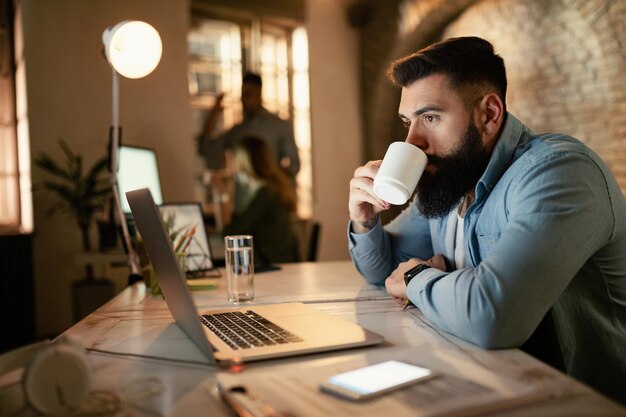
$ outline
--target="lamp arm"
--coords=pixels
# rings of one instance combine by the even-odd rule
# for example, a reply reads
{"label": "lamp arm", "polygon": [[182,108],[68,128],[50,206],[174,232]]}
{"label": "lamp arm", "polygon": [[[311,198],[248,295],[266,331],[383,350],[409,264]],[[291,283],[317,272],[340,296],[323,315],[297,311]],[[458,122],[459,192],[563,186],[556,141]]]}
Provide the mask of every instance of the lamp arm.
{"label": "lamp arm", "polygon": [[117,180],[116,176],[118,168],[118,157],[121,138],[121,128],[119,124],[119,75],[115,69],[111,66],[112,70],[112,120],[109,132],[109,171],[112,175],[111,180],[111,184],[117,186]]}
{"label": "lamp arm", "polygon": [[128,257],[128,264],[130,272],[129,277],[129,285],[142,279],[139,269],[137,255],[133,247],[127,225],[126,218],[121,205],[117,176],[118,158],[120,142],[121,127],[119,125],[119,77],[116,70],[112,68],[112,125],[110,129],[109,149],[110,161],[110,182],[114,199],[117,217],[122,230],[122,234]]}

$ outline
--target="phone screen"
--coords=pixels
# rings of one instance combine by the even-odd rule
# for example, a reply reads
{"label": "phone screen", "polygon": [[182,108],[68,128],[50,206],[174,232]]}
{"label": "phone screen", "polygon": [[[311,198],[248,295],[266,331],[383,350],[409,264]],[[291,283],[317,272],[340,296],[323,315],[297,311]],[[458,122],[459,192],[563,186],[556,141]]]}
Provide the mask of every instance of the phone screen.
{"label": "phone screen", "polygon": [[[354,398],[361,398],[388,391],[396,387],[400,387],[432,375],[432,371],[428,369],[413,365],[393,360],[339,374],[329,377],[326,383],[321,388]],[[333,387],[338,387],[338,390],[333,390]],[[356,395],[349,395],[353,393]]]}

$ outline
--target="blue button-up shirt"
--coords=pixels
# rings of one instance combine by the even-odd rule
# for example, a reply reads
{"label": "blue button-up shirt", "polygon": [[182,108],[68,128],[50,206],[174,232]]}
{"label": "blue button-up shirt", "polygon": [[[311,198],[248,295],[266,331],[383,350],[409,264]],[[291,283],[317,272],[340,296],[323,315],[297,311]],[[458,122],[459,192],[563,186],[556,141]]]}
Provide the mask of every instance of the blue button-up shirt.
{"label": "blue button-up shirt", "polygon": [[[438,327],[456,336],[486,348],[517,347],[527,340],[550,309],[566,370],[571,375],[626,403],[626,202],[618,185],[604,162],[586,146],[573,138],[560,134],[536,135],[509,113],[506,122],[486,169],[475,188],[475,199],[466,212],[464,226],[464,244],[468,267],[449,272],[429,268],[413,279],[407,289],[408,298]],[[450,265],[454,265],[454,238],[447,229],[448,217],[430,221],[422,217],[413,201],[399,216],[383,228],[380,223],[365,234],[349,233],[351,255],[358,270],[370,283],[381,285],[399,263],[414,258],[428,259],[435,254],[442,253]]]}

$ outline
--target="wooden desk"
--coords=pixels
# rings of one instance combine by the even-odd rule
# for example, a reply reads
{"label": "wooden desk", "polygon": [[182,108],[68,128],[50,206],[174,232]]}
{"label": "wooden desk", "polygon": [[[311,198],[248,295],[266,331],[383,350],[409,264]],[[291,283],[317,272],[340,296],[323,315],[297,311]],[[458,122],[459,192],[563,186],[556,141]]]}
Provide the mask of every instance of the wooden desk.
{"label": "wooden desk", "polygon": [[[246,365],[242,377],[271,371],[272,375],[297,372],[333,362],[373,355],[381,359],[394,359],[401,349],[424,357],[425,365],[439,366],[481,381],[480,369],[522,383],[533,384],[546,394],[545,399],[489,415],[524,416],[610,416],[626,415],[626,410],[581,384],[516,349],[490,351],[481,349],[442,332],[430,325],[416,308],[404,311],[390,300],[383,289],[366,285],[349,261],[284,265],[281,271],[258,274],[255,278],[256,304],[292,301],[303,301],[326,312],[357,323],[386,337],[386,343],[380,346],[273,360]],[[162,299],[152,298],[141,282],[126,289],[112,300],[68,330],[68,334],[81,338],[92,351],[88,355],[93,368],[95,389],[114,390],[124,395],[132,407],[133,415],[209,416],[232,416],[233,412],[217,397],[215,387],[216,369],[210,366],[191,342],[174,323]],[[289,409],[290,416],[325,416],[322,406],[339,400],[314,390],[298,410]],[[192,293],[199,308],[227,306],[224,277],[217,290]],[[263,398],[280,412],[288,398]],[[357,415],[371,416],[371,404],[362,408],[354,405]],[[416,410],[410,415],[420,415]]]}

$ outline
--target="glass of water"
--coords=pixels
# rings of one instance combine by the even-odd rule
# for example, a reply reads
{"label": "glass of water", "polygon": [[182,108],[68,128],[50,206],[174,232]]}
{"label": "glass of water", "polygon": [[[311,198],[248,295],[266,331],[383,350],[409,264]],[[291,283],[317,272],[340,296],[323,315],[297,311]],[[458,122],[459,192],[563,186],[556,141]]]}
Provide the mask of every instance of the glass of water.
{"label": "glass of water", "polygon": [[253,237],[250,235],[225,236],[226,273],[228,292],[228,301],[236,303],[248,302],[254,300],[254,280]]}

